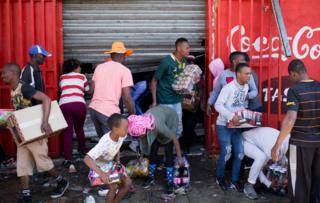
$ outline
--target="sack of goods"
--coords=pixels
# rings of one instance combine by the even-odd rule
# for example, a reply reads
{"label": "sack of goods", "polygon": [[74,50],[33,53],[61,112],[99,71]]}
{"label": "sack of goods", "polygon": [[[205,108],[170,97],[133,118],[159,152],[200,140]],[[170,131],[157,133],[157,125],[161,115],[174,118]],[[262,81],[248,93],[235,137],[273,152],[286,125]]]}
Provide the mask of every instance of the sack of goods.
{"label": "sack of goods", "polygon": [[0,109],[0,129],[3,129],[7,127],[8,123],[7,118],[8,120],[8,118],[12,113],[13,109]]}
{"label": "sack of goods", "polygon": [[[121,164],[111,161],[108,162],[103,164],[101,163],[97,163],[97,167],[108,175],[109,178],[111,183],[117,183],[117,184],[121,183],[121,179],[120,181],[121,176],[126,176],[126,172],[125,167]],[[92,186],[104,185],[102,184],[104,184],[102,180],[99,175],[95,171],[91,170],[90,169],[88,176],[90,182]]]}
{"label": "sack of goods", "polygon": [[180,94],[190,94],[192,91],[194,86],[198,81],[202,72],[198,65],[192,64],[190,64],[185,67],[183,71],[176,79],[172,85],[173,90]]}
{"label": "sack of goods", "polygon": [[190,185],[190,166],[185,156],[183,158],[184,162],[184,166],[179,166],[178,160],[176,157],[175,163],[174,180],[173,180],[175,188],[175,192],[181,194],[185,194]]}
{"label": "sack of goods", "polygon": [[140,158],[133,160],[129,161],[126,167],[126,171],[129,176],[132,177],[147,177],[148,175],[149,160],[146,158]]}
{"label": "sack of goods", "polygon": [[227,127],[230,128],[247,128],[258,127],[262,125],[262,113],[258,112],[251,111],[246,109],[239,111],[234,114],[237,115],[240,117],[240,125],[236,126],[232,121],[229,121]]}

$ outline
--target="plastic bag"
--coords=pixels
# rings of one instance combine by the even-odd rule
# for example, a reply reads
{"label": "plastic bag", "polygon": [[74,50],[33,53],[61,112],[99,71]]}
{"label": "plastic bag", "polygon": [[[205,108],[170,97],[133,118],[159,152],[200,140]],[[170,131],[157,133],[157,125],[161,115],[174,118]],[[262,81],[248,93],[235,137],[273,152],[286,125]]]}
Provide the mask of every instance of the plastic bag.
{"label": "plastic bag", "polygon": [[147,177],[148,175],[149,160],[146,158],[137,158],[139,159],[132,160],[127,164],[126,169],[127,174],[131,177]]}
{"label": "plastic bag", "polygon": [[11,109],[0,109],[0,129],[2,128],[6,128],[7,126],[7,118],[11,115],[13,110]]}

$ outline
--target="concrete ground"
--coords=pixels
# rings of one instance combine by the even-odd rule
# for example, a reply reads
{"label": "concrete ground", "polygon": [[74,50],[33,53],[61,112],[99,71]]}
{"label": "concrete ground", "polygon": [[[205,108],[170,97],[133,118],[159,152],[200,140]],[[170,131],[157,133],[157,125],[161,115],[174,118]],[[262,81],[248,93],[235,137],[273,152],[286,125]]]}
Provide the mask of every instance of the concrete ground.
{"label": "concrete ground", "polygon": [[[198,149],[196,154],[195,152],[193,156],[189,156],[189,160],[191,165],[191,189],[187,195],[177,195],[173,202],[182,203],[234,203],[249,203],[253,202],[266,203],[284,203],[289,201],[286,197],[282,197],[266,192],[260,184],[257,190],[260,196],[258,200],[254,201],[247,199],[243,193],[239,193],[231,190],[223,191],[219,188],[215,182],[214,172],[215,168],[215,161],[204,153],[203,151]],[[47,183],[43,185],[43,184],[47,178],[43,178],[41,175],[37,175],[32,178],[33,202],[40,203],[70,203],[83,202],[87,196],[92,195],[97,203],[105,202],[104,197],[98,197],[97,192],[95,188],[90,187],[87,176],[88,172],[88,168],[84,166],[81,158],[78,158],[76,163],[77,173],[68,173],[68,170],[61,167],[62,159],[55,160],[56,165],[70,181],[70,187],[62,198],[56,199],[50,199],[49,195],[55,186],[55,181],[49,179]],[[163,191],[164,171],[156,171],[157,183],[151,190],[145,190],[141,188],[143,180],[139,179],[134,179],[134,183],[137,190],[136,192],[129,195],[123,202],[126,203],[152,203],[165,202],[159,198]],[[20,196],[19,189],[19,182],[15,173],[15,169],[0,168],[0,203],[9,203],[16,202]],[[133,154],[129,152],[124,152],[125,157],[121,159],[125,162],[134,158]]]}

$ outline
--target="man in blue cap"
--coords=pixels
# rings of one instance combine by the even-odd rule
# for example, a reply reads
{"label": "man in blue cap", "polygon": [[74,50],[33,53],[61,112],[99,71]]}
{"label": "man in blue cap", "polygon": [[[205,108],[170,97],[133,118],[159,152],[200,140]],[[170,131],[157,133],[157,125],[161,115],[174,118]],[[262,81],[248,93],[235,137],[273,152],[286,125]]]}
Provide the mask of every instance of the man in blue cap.
{"label": "man in blue cap", "polygon": [[[45,86],[40,68],[40,66],[44,64],[46,56],[47,57],[52,56],[45,48],[39,45],[33,45],[29,50],[30,61],[27,64],[23,69],[22,72],[21,77],[20,79],[26,83],[32,86],[37,90],[44,93],[45,91]],[[36,104],[34,100],[32,104]]]}

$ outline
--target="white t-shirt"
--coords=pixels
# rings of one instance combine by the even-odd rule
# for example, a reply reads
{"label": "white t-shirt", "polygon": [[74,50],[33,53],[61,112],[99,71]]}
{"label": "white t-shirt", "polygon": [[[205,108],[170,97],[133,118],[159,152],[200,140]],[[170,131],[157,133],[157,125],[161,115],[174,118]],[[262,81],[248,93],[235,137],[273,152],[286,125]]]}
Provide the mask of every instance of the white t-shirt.
{"label": "white t-shirt", "polygon": [[[271,157],[271,152],[272,148],[276,142],[280,132],[279,130],[269,127],[259,127],[244,132],[242,133],[244,140],[256,146],[266,154],[270,159]],[[280,149],[280,157],[281,157],[287,152],[288,148],[288,144],[290,136],[291,135],[287,136],[282,145]]]}
{"label": "white t-shirt", "polygon": [[113,141],[110,137],[110,132],[106,134],[100,139],[98,144],[94,147],[87,153],[92,159],[97,161],[98,162],[104,162],[113,160],[119,151],[125,138],[126,137],[119,137],[119,138],[118,142]]}
{"label": "white t-shirt", "polygon": [[215,104],[215,108],[216,110],[219,114],[216,124],[219,125],[225,126],[229,120],[230,121],[233,117],[235,112],[244,109],[248,107],[248,103],[246,99],[246,97],[248,93],[248,88],[249,90],[248,84],[242,85],[241,85],[236,81],[238,80],[234,80],[231,82],[223,87],[221,91]]}

